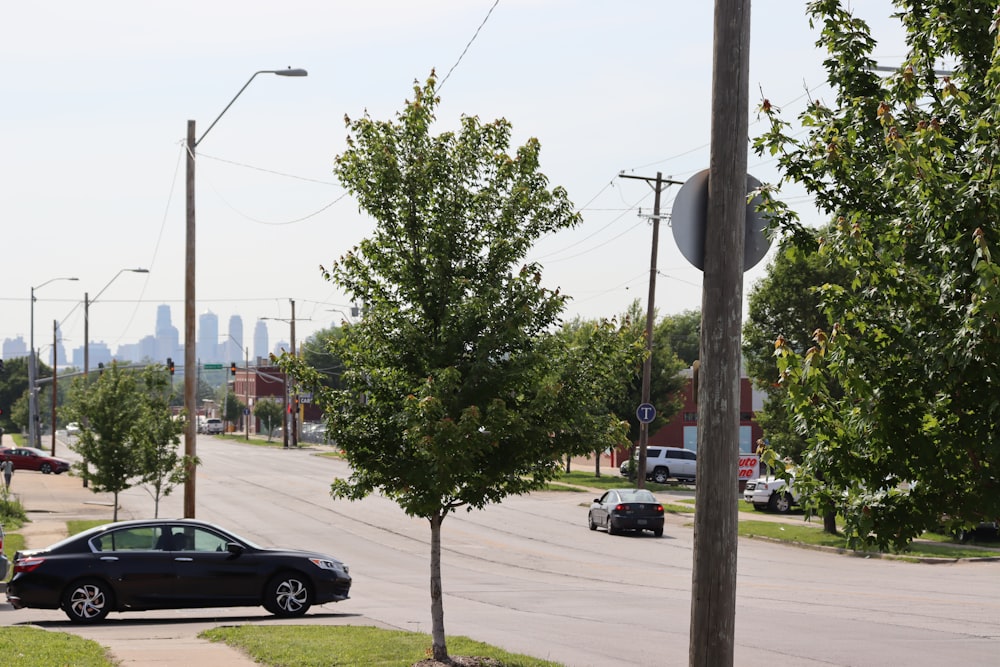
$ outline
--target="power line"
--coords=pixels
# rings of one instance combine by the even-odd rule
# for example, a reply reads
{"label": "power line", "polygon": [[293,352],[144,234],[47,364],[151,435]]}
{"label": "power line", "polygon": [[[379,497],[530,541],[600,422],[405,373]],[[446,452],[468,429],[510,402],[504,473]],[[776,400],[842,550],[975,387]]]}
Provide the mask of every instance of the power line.
{"label": "power line", "polygon": [[481,30],[485,25],[494,10],[500,1],[496,0],[491,7],[486,16],[469,41],[456,61],[437,87],[436,92],[440,93],[440,91],[452,73],[464,57],[468,50],[479,34]]}

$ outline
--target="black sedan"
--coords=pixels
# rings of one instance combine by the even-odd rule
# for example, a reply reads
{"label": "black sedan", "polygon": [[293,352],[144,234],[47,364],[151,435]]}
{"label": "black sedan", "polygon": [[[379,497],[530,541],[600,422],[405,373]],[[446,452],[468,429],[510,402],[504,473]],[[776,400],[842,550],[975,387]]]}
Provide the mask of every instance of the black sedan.
{"label": "black sedan", "polygon": [[14,574],[7,586],[7,601],[15,608],[62,609],[74,623],[94,623],[103,620],[109,612],[232,606],[261,606],[279,617],[296,617],[305,614],[311,605],[348,600],[351,583],[348,566],[331,556],[305,551],[264,548],[207,522],[183,520],[136,520],[103,525],[78,534],[43,549],[19,551],[15,556]]}
{"label": "black sedan", "polygon": [[599,526],[605,528],[611,536],[626,530],[651,530],[657,538],[663,535],[664,508],[648,490],[621,488],[608,490],[599,498],[594,500],[589,509],[588,522],[590,530],[596,530]]}

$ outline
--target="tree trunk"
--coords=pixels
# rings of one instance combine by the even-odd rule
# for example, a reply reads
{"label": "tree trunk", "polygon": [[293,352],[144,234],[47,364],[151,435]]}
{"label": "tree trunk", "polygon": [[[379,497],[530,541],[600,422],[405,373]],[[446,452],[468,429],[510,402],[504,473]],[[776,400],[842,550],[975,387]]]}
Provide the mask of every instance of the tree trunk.
{"label": "tree trunk", "polygon": [[595,477],[599,478],[601,475],[601,460],[602,452],[599,450],[595,450]]}
{"label": "tree trunk", "polygon": [[823,516],[824,526],[824,532],[835,535],[838,534],[836,523],[836,511],[831,509],[824,512]]}
{"label": "tree trunk", "polygon": [[441,572],[441,526],[444,516],[443,512],[430,518],[431,534],[431,554],[430,581],[432,624],[432,642],[433,659],[447,663],[450,663],[446,645],[444,622],[443,599]]}
{"label": "tree trunk", "polygon": [[114,494],[113,522],[118,522],[118,505],[119,507],[118,498],[118,493],[117,490]]}

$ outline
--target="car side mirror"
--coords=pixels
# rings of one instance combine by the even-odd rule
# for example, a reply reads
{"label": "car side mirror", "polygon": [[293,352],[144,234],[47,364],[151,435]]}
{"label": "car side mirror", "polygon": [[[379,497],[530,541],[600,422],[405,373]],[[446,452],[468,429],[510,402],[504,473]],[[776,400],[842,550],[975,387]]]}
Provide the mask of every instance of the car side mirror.
{"label": "car side mirror", "polygon": [[228,542],[226,545],[226,549],[230,554],[235,556],[241,554],[244,550],[243,546],[237,543],[233,542]]}

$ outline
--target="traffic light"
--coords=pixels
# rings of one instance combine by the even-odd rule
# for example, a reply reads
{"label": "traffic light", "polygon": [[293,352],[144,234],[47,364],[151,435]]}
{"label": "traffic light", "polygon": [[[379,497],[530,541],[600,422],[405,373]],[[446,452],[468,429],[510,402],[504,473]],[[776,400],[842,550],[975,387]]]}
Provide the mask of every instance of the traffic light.
{"label": "traffic light", "polygon": [[173,376],[175,373],[175,365],[172,359],[173,358],[167,358],[167,367],[170,375]]}
{"label": "traffic light", "polygon": [[103,375],[104,366],[103,362],[99,362],[98,365],[99,372],[99,376]]}
{"label": "traffic light", "polygon": [[230,367],[231,375],[234,376],[236,375],[237,364],[234,362],[232,362]]}

